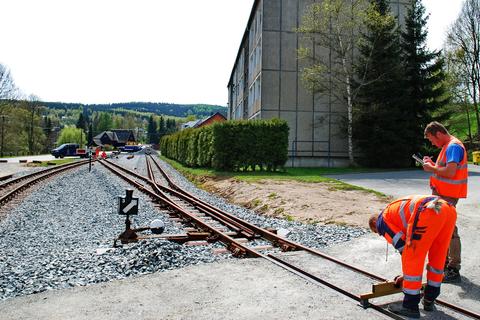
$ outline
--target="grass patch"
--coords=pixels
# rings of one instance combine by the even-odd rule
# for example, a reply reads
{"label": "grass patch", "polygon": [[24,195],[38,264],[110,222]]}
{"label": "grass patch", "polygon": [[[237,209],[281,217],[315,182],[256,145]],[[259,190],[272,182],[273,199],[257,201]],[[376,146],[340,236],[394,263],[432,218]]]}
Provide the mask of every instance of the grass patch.
{"label": "grass patch", "polygon": [[269,199],[273,199],[272,200],[277,198],[278,196],[274,191],[272,194],[271,192],[268,196]]}
{"label": "grass patch", "polygon": [[[384,169],[361,168],[357,167],[353,168],[285,168],[285,171],[268,172],[264,171],[227,172],[214,170],[209,168],[189,168],[173,160],[160,155],[160,158],[168,163],[183,174],[197,185],[201,184],[206,178],[232,178],[247,182],[254,182],[258,183],[262,180],[269,179],[273,180],[292,181],[314,183],[328,183],[332,190],[342,190],[346,191],[351,190],[365,191],[370,192],[382,197],[387,197],[383,193],[357,186],[351,185],[329,177],[324,175],[333,174],[362,173],[369,172],[375,172],[388,171]],[[272,199],[276,196],[273,192],[268,197]]]}
{"label": "grass patch", "polygon": [[260,199],[256,198],[255,199],[247,203],[245,206],[250,209],[255,208],[261,205],[262,203],[262,201]]}
{"label": "grass patch", "polygon": [[26,165],[33,167],[47,167],[52,165],[53,164],[58,166],[59,165],[60,165],[68,163],[73,162],[77,159],[69,158],[67,159],[53,160],[45,161],[41,161],[39,164],[38,162],[36,163],[30,162]]}
{"label": "grass patch", "polygon": [[281,214],[285,211],[284,208],[276,208],[274,211],[274,215],[276,215],[276,216]]}
{"label": "grass patch", "polygon": [[256,210],[260,213],[264,213],[267,212],[269,208],[268,204],[265,204],[258,209]]}

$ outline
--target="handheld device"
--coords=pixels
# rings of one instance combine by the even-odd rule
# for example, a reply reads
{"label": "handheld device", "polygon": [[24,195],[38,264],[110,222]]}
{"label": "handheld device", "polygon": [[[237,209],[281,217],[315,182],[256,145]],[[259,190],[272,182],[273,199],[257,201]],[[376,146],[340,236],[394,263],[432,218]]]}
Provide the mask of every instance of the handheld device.
{"label": "handheld device", "polygon": [[424,165],[424,161],[419,157],[417,155],[413,154],[412,157],[414,159],[421,165],[423,166]]}

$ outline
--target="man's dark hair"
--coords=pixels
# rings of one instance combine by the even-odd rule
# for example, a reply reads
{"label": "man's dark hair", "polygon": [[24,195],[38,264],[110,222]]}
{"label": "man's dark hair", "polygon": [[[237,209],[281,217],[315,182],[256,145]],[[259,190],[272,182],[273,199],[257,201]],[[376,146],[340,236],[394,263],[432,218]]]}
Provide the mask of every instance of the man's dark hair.
{"label": "man's dark hair", "polygon": [[448,130],[440,123],[435,121],[433,121],[426,126],[424,133],[424,137],[426,138],[428,133],[434,136],[439,132],[445,134],[449,134]]}

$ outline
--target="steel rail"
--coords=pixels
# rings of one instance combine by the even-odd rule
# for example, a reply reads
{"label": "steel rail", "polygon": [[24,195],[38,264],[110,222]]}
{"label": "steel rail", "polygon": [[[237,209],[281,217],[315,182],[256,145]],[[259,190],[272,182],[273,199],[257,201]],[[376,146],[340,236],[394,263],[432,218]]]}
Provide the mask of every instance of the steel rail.
{"label": "steel rail", "polygon": [[[267,230],[261,228],[242,220],[235,216],[225,212],[222,213],[239,222],[244,223],[256,233],[275,244],[276,242],[281,244],[282,243],[288,247],[297,250],[302,250],[321,257],[349,269],[362,274],[373,279],[383,282],[388,281],[388,279],[354,266],[323,253],[315,249],[310,248],[298,243],[282,238],[275,234]],[[460,307],[447,302],[440,299],[436,299],[436,303],[475,319],[480,319],[480,314]],[[159,165],[154,158],[150,155],[156,165],[165,177],[173,189],[180,190],[173,182],[172,180]],[[187,191],[181,191],[184,193],[190,195]],[[206,206],[211,206],[211,205],[205,202]],[[167,187],[161,187],[163,189],[168,189]],[[202,202],[204,201],[200,200],[198,201]]]}
{"label": "steel rail", "polygon": [[142,191],[148,194],[153,199],[166,205],[170,210],[183,217],[188,221],[193,223],[203,230],[207,230],[220,241],[224,243],[234,256],[261,257],[260,253],[244,245],[233,238],[214,227],[206,223],[196,216],[190,213],[178,205],[162,193],[161,195],[145,188],[144,186],[125,175],[117,169],[108,161],[103,160],[99,162],[108,169],[130,183],[134,185]]}
{"label": "steel rail", "polygon": [[[315,283],[319,283],[332,289],[360,303],[362,301],[361,297],[333,284],[334,283],[329,282],[290,263],[270,254],[268,254],[266,259],[275,264],[311,282]],[[378,305],[369,302],[367,306],[373,309],[394,319],[402,320],[404,318]]]}
{"label": "steel rail", "polygon": [[[255,233],[250,229],[243,224],[244,223],[239,222],[224,214],[214,207],[207,206],[197,198],[193,196],[187,196],[172,189],[163,187],[155,182],[154,179],[150,179],[137,173],[125,168],[118,165],[110,161],[105,160],[110,164],[121,170],[142,180],[151,185],[154,189],[158,189],[158,192],[163,194],[164,196],[168,197],[165,192],[169,193],[183,200],[191,203],[198,209],[202,212],[211,217],[222,223],[231,229],[250,240],[255,237]],[[152,176],[151,168],[149,169],[150,165],[147,160],[147,171],[151,172]]]}
{"label": "steel rail", "polygon": [[57,170],[63,167],[72,165],[72,163],[68,163],[57,166],[49,168],[31,173],[12,179],[1,184],[0,185],[0,190],[11,185],[19,182],[23,180],[29,179],[35,176],[45,174],[45,173]]}
{"label": "steel rail", "polygon": [[2,185],[3,189],[7,186],[10,187],[14,186],[16,182],[17,183],[27,180],[26,182],[21,184],[5,194],[0,197],[0,206],[2,206],[6,203],[17,194],[33,185],[34,184],[47,178],[65,171],[88,163],[88,159],[83,161],[79,161],[72,163],[65,164],[58,167],[47,169],[14,179],[5,184]]}
{"label": "steel rail", "polygon": [[[331,283],[295,266],[272,255],[266,255],[253,249],[244,246],[244,249],[252,252],[249,256],[262,258],[306,280],[315,284],[321,284],[333,289],[351,298],[356,301],[360,302],[360,296],[357,296]],[[174,202],[169,199],[164,199],[164,193],[157,194],[145,188],[139,183],[128,177],[119,171],[125,169],[125,172],[134,176],[139,177],[136,173],[124,168],[118,167],[109,161],[104,161],[100,162],[107,168],[127,181],[137,187],[140,187],[140,190],[147,193],[154,199],[160,198],[167,203],[168,206],[175,211],[183,209],[177,206]],[[375,304],[369,303],[369,306],[373,309],[394,319],[404,319]],[[147,164],[148,177],[153,178],[153,173]],[[212,229],[211,232],[220,233],[222,232],[206,226],[207,229]],[[185,215],[190,218],[192,216],[186,211]],[[230,238],[226,235],[224,235],[224,240]],[[243,246],[242,244],[238,243],[237,246]],[[200,221],[200,225],[204,224]],[[233,238],[231,242],[235,242]],[[154,181],[153,184],[157,185]]]}

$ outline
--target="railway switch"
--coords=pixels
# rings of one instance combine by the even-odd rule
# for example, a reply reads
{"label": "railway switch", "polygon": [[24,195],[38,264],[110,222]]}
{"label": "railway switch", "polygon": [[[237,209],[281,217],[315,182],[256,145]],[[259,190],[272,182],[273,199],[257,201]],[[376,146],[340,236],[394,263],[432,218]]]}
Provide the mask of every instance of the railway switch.
{"label": "railway switch", "polygon": [[119,235],[119,236],[114,242],[114,248],[116,245],[116,241],[120,240],[122,244],[138,241],[138,237],[135,230],[131,229],[131,222],[129,216],[138,214],[138,198],[133,198],[133,189],[126,189],[126,197],[118,197],[118,215],[126,215],[125,224],[125,231]]}
{"label": "railway switch", "polygon": [[[114,241],[113,247],[116,247],[118,239],[123,244],[134,242],[145,239],[157,238],[161,237],[166,238],[159,235],[165,230],[165,225],[163,221],[158,219],[153,220],[148,227],[141,227],[133,229],[131,227],[130,215],[138,215],[138,210],[139,202],[138,197],[133,197],[133,190],[127,188],[125,197],[118,197],[118,215],[126,215],[125,224],[125,229]],[[140,235],[137,233],[149,230],[151,231],[152,235]],[[173,237],[173,240],[178,240],[177,238]]]}

